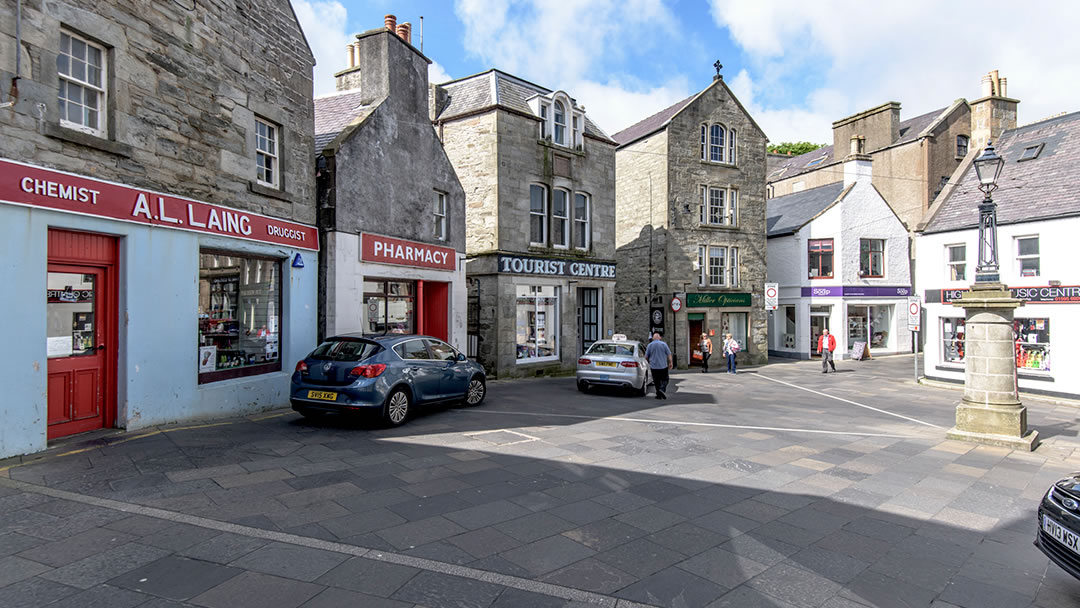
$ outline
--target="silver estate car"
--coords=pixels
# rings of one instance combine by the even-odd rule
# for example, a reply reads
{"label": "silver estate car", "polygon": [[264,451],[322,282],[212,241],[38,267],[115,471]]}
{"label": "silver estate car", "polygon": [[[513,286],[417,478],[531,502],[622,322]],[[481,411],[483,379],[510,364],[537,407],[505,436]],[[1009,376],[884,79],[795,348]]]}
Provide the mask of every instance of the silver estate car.
{"label": "silver estate car", "polygon": [[591,345],[578,361],[576,375],[578,389],[583,392],[594,386],[620,387],[630,389],[639,395],[645,395],[651,379],[648,364],[645,358],[645,346],[639,342],[626,340],[624,336],[616,335],[613,339],[597,341]]}

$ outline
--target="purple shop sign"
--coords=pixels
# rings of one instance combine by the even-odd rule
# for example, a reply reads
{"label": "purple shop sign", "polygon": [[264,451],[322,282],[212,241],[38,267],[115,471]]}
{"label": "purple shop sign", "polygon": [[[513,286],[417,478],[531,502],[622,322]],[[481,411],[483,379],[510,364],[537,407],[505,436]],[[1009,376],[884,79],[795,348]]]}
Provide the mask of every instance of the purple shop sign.
{"label": "purple shop sign", "polygon": [[912,294],[911,287],[885,287],[863,286],[817,286],[815,287],[802,287],[801,292],[802,297],[906,297]]}

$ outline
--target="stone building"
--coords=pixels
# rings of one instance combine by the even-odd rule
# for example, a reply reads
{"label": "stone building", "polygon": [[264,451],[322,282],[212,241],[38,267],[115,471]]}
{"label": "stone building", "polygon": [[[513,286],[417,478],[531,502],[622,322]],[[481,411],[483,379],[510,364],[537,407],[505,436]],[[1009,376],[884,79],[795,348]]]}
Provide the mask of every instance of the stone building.
{"label": "stone building", "polygon": [[[644,340],[651,329],[660,329],[681,367],[701,363],[696,346],[702,332],[716,337],[731,332],[743,347],[739,360],[757,363],[767,360],[767,322],[762,293],[766,272],[765,178],[766,136],[719,76],[704,90],[614,135],[619,145],[616,154],[617,258],[620,271],[616,299],[616,324],[620,331]],[[670,304],[677,294],[682,307],[676,312]]]}
{"label": "stone building", "polygon": [[585,109],[564,91],[548,89],[494,69],[483,73],[442,84],[432,90],[432,114],[435,126],[465,190],[467,271],[470,302],[470,353],[497,376],[529,376],[573,370],[580,352],[594,341],[614,332],[615,244],[615,143],[586,116]]}
{"label": "stone building", "polygon": [[315,99],[315,115],[319,227],[325,243],[320,269],[319,331],[322,336],[353,332],[379,334],[391,332],[427,334],[445,340],[464,351],[466,345],[465,224],[465,195],[430,121],[428,105],[428,58],[411,44],[411,27],[388,14],[384,27],[358,34],[347,49],[346,68],[336,75],[338,92]]}
{"label": "stone building", "polygon": [[0,422],[0,457],[43,450],[50,439],[106,426],[133,429],[182,420],[235,415],[287,405],[292,364],[315,345],[318,247],[313,171],[312,55],[289,3],[266,0],[225,3],[164,2],[142,0],[25,0],[0,4],[0,223],[7,228],[1,252],[8,263],[0,267],[6,311],[2,334],[14,347],[1,354],[2,369],[10,370]]}

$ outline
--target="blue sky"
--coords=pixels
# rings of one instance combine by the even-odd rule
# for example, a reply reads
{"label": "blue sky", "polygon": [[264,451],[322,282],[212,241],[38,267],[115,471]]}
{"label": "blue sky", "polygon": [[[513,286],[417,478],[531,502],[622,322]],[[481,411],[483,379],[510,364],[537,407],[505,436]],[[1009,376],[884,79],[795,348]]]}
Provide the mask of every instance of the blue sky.
{"label": "blue sky", "polygon": [[839,0],[667,0],[462,0],[431,2],[404,0],[292,0],[316,55],[316,95],[333,92],[333,73],[344,67],[344,46],[353,34],[381,26],[387,12],[413,24],[413,42],[419,47],[421,14],[424,18],[424,53],[434,61],[430,76],[435,83],[496,67],[551,88],[563,89],[585,104],[589,115],[611,134],[709,85],[714,60],[721,60],[726,81],[773,141],[808,140],[831,143],[831,121],[888,101],[901,101],[903,119],[947,106],[957,98],[977,99],[981,75],[994,68],[1009,80],[1009,95],[1021,99],[1020,122],[1030,122],[1056,113],[1080,109],[1074,84],[1080,81],[1080,39],[1070,29],[1080,18],[1080,2],[1038,2],[1035,10],[1004,0],[959,1],[907,0],[901,4]]}

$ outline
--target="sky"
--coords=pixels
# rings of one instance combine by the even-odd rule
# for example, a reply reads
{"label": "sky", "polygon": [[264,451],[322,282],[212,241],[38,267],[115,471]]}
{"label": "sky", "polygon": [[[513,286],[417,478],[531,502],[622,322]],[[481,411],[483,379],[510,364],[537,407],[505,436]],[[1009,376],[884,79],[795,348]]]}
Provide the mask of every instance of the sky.
{"label": "sky", "polygon": [[1080,38],[1073,29],[1080,18],[1080,2],[1041,0],[1025,3],[990,0],[907,0],[895,3],[842,0],[472,0],[291,0],[316,57],[315,95],[334,92],[333,74],[345,67],[345,46],[354,34],[381,26],[387,12],[413,24],[413,42],[433,61],[428,76],[435,83],[497,68],[548,88],[564,90],[586,107],[586,113],[610,135],[708,86],[715,74],[713,63],[720,60],[725,81],[772,142],[801,141],[832,143],[831,122],[891,100],[902,103],[901,120],[946,107],[959,98],[978,99],[982,75],[995,68],[1008,80],[1008,96],[1019,99],[1019,124],[1031,123],[1056,114],[1080,110]]}

